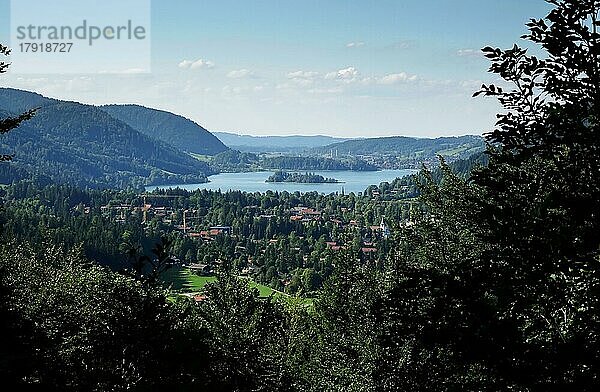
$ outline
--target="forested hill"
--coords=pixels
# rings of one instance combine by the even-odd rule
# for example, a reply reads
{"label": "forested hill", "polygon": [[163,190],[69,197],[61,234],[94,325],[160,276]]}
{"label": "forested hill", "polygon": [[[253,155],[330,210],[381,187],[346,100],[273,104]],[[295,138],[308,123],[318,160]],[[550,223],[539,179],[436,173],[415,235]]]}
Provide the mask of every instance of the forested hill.
{"label": "forested hill", "polygon": [[352,158],[336,159],[317,157],[275,156],[277,157],[264,157],[260,162],[262,167],[266,169],[285,170],[340,170],[363,171],[375,171],[379,168],[362,160]]}
{"label": "forested hill", "polygon": [[7,183],[27,177],[36,177],[44,181],[52,181],[90,187],[137,187],[147,184],[194,182],[203,182],[211,171],[207,165],[185,154],[173,147],[144,135],[95,106],[49,99],[33,93],[10,89],[0,89],[0,118],[18,114],[28,109],[39,108],[34,118],[24,123],[17,129],[1,137],[0,143],[3,153],[15,154],[14,162],[0,164],[0,183]]}
{"label": "forested hill", "polygon": [[218,138],[201,126],[194,122],[184,117],[168,112],[144,107],[137,105],[107,105],[100,108],[115,118],[124,122],[136,130],[146,135],[170,144],[184,151],[205,155],[214,155],[229,150]]}
{"label": "forested hill", "polygon": [[392,155],[398,158],[414,158],[429,159],[439,155],[447,156],[457,159],[467,158],[473,154],[484,149],[485,145],[482,137],[469,135],[470,136],[450,137],[443,137],[434,139],[405,137],[401,136],[377,138],[349,140],[344,142],[333,144],[312,150],[319,153],[326,153],[334,151],[341,155]]}

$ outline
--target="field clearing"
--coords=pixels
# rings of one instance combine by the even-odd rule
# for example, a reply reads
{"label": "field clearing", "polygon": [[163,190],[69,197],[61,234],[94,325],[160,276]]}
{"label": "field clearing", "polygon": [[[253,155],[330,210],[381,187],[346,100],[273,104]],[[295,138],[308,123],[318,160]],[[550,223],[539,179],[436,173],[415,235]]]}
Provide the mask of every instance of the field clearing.
{"label": "field clearing", "polygon": [[189,155],[198,160],[204,162],[210,163],[213,157],[206,155],[194,153],[189,153]]}
{"label": "field clearing", "polygon": [[[206,284],[214,282],[218,279],[213,276],[198,276],[191,273],[188,269],[180,267],[176,267],[165,272],[162,276],[162,278],[167,285],[171,286],[171,289],[182,293],[201,292]],[[287,294],[277,291],[267,286],[259,284],[249,279],[249,287],[258,289],[260,297],[269,297],[272,293],[276,297],[288,297]]]}

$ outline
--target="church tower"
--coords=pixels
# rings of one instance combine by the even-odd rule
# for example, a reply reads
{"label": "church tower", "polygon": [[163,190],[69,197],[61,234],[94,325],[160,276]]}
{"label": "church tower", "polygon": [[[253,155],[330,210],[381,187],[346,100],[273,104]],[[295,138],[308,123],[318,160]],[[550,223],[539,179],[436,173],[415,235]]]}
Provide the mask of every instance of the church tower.
{"label": "church tower", "polygon": [[391,234],[389,229],[384,220],[385,217],[382,217],[380,225],[380,232],[381,232],[383,237],[387,239],[390,235]]}

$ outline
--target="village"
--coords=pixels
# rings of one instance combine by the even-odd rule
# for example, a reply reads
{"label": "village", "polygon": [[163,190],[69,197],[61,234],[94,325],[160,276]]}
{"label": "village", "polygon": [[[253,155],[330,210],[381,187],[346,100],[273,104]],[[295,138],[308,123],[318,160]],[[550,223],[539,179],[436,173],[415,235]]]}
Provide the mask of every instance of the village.
{"label": "village", "polygon": [[[248,253],[245,249],[246,241],[262,248],[261,253],[265,255],[269,247],[275,247],[288,234],[275,232],[271,235],[264,234],[260,236],[244,234],[249,229],[240,221],[214,221],[206,217],[206,210],[182,207],[181,196],[153,195],[143,194],[138,196],[139,203],[121,204],[108,204],[100,207],[102,216],[116,223],[135,222],[143,227],[158,226],[168,233],[178,233],[177,237],[187,239],[185,242],[195,244],[195,248],[217,246],[211,244],[222,238],[227,238],[239,244],[235,256],[242,256],[246,261],[239,271],[241,275],[252,276],[260,269],[256,255]],[[340,209],[341,214],[336,214],[311,207],[299,205],[280,211],[253,205],[244,207],[242,213],[250,218],[251,225],[258,227],[268,226],[270,222],[288,222],[289,231],[301,233],[317,229],[320,237],[325,234],[325,248],[322,252],[335,253],[353,249],[358,250],[364,260],[373,260],[377,258],[380,243],[394,234],[383,215],[378,224],[364,225],[358,220],[351,209],[344,207]],[[193,254],[191,257],[181,257],[177,260],[196,275],[209,276],[214,274],[223,262],[222,257],[202,258]],[[303,254],[303,263],[309,263],[309,252]],[[372,191],[374,199],[379,196],[378,191]],[[79,208],[89,213],[89,206]],[[356,239],[359,235],[359,244],[357,249]],[[298,238],[303,239],[305,234],[301,234]]]}
{"label": "village", "polygon": [[[140,194],[140,199],[144,199],[144,204],[139,206],[128,204],[120,204],[116,205],[108,204],[100,207],[102,215],[117,222],[124,222],[129,219],[137,219],[142,226],[154,220],[166,226],[171,226],[173,230],[178,231],[191,238],[210,241],[221,235],[233,235],[233,227],[226,225],[218,225],[203,227],[198,224],[202,219],[197,209],[186,209],[169,206],[148,204],[146,200],[148,196]],[[285,211],[285,215],[289,217],[289,221],[307,224],[312,222],[325,223],[324,212],[310,207],[296,206]],[[327,220],[341,229],[352,228],[363,229],[356,219],[345,221],[338,217],[331,216]],[[389,238],[391,231],[383,216],[380,224],[367,227],[374,233],[378,233],[383,238]],[[270,219],[276,216],[271,211],[261,211],[256,205],[253,209],[255,219]],[[90,206],[77,207],[86,213],[90,213]],[[160,196],[164,199],[176,199],[178,196]],[[379,191],[372,191],[373,196],[379,196]],[[348,208],[342,208],[342,212],[347,212]],[[151,195],[154,199],[159,196]]]}

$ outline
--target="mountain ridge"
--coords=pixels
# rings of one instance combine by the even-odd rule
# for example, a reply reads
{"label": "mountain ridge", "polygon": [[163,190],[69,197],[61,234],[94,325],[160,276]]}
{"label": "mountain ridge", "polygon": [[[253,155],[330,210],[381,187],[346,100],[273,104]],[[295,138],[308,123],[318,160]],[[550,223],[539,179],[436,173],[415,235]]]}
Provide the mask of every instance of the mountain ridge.
{"label": "mountain ridge", "polygon": [[425,154],[439,153],[441,152],[443,156],[446,150],[464,148],[465,151],[470,150],[482,149],[486,146],[483,137],[476,135],[466,135],[462,136],[451,136],[432,138],[420,138],[404,136],[393,136],[373,138],[354,139],[313,149],[312,152],[321,153],[325,153],[337,149],[339,153],[351,155],[368,155],[405,154],[409,155],[421,152]]}
{"label": "mountain ridge", "polygon": [[194,121],[183,116],[166,111],[135,104],[112,104],[99,106],[100,108],[138,131],[151,137],[172,145],[183,151],[197,154],[214,156],[228,149],[216,136]]}
{"label": "mountain ridge", "polygon": [[5,183],[32,177],[40,177],[50,181],[88,187],[111,188],[139,187],[151,184],[193,182],[204,182],[212,171],[206,163],[201,162],[165,143],[154,139],[134,129],[96,106],[48,98],[36,93],[14,89],[0,88],[0,116],[7,117],[32,108],[38,108],[36,115],[18,128],[3,136],[0,143],[3,152],[16,154],[12,162],[0,165],[0,179]]}
{"label": "mountain ridge", "polygon": [[324,146],[328,144],[345,141],[351,139],[335,137],[324,135],[286,135],[264,136],[246,135],[229,132],[213,132],[214,135],[230,148],[244,152],[260,153],[277,152],[298,152],[316,147]]}

